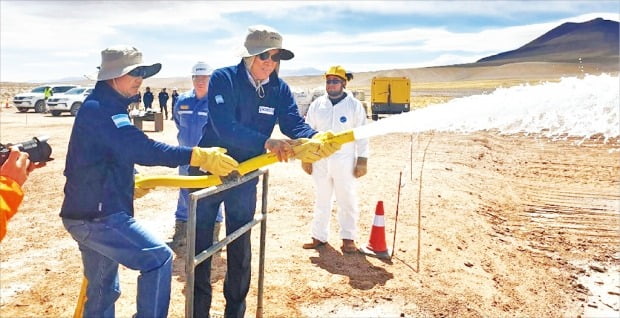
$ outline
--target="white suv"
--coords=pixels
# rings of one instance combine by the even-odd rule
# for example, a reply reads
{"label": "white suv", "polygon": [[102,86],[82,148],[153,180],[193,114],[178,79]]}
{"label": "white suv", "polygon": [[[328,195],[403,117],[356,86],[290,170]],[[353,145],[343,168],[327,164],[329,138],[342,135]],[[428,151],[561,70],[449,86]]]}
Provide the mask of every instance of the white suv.
{"label": "white suv", "polygon": [[83,102],[88,95],[93,91],[94,87],[76,87],[69,90],[64,93],[48,98],[47,103],[47,107],[53,116],[59,116],[63,112],[70,112],[72,116],[76,115]]}
{"label": "white suv", "polygon": [[39,86],[32,89],[29,93],[24,93],[18,94],[13,98],[13,103],[17,108],[19,112],[27,112],[29,109],[34,108],[35,112],[40,113],[46,112],[46,105],[44,96],[44,92],[47,87],[52,88],[52,95],[59,93],[63,93],[67,91],[72,88],[77,87],[77,85],[67,84],[61,84],[57,85],[49,85]]}

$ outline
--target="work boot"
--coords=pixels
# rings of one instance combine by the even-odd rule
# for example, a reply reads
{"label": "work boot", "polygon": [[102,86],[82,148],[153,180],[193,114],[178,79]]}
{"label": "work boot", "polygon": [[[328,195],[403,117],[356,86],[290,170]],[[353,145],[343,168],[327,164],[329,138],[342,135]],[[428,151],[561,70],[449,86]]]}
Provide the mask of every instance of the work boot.
{"label": "work boot", "polygon": [[358,252],[358,249],[356,245],[353,240],[347,239],[343,239],[343,244],[341,248],[342,252],[345,253],[349,254]]}
{"label": "work boot", "polygon": [[218,222],[216,221],[214,225],[213,236],[213,244],[217,243],[219,240],[219,234],[221,229],[222,223],[223,222]]}
{"label": "work boot", "polygon": [[187,223],[186,221],[176,220],[175,223],[175,231],[172,238],[172,241],[167,243],[170,248],[177,254],[182,253],[184,248],[186,245],[186,237]]}
{"label": "work boot", "polygon": [[323,242],[315,238],[312,238],[312,242],[303,244],[302,248],[305,249],[315,249],[327,243],[325,242]]}

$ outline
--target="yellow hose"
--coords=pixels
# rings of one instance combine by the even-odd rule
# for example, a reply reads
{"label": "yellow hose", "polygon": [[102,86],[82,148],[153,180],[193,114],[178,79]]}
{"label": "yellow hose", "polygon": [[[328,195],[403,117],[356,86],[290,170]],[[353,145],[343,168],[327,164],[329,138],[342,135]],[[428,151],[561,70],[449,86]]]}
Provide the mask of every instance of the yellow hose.
{"label": "yellow hose", "polygon": [[[139,174],[135,176],[135,188],[149,189],[156,187],[198,188],[206,188],[222,184],[221,178],[213,175],[203,176],[154,175],[150,176],[144,176]],[[239,164],[238,171],[240,175],[244,175],[250,172],[271,164],[278,162],[277,156],[272,153],[267,153],[247,160]],[[353,130],[348,130],[334,135],[329,141],[344,144],[355,140]],[[299,150],[300,145],[293,148],[295,150]]]}

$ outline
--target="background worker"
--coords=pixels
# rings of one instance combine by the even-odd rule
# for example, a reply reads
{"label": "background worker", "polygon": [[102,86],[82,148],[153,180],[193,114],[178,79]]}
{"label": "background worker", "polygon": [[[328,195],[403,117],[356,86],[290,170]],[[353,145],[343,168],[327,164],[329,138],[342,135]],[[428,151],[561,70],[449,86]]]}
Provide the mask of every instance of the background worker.
{"label": "background worker", "polygon": [[[290,138],[314,137],[318,133],[308,126],[299,115],[297,107],[289,87],[278,75],[279,61],[292,59],[295,55],[290,51],[282,48],[282,37],[278,32],[267,26],[250,27],[245,40],[241,62],[237,65],[215,70],[210,78],[208,93],[209,119],[203,130],[199,147],[210,147],[217,146],[227,148],[231,156],[241,162],[269,151],[275,153],[280,161],[285,161],[295,156],[306,161],[316,160],[337,150],[339,145],[318,138],[330,133],[323,133],[305,144],[314,150],[294,153],[292,147],[297,142],[287,139],[270,139],[277,120],[282,133]],[[212,231],[220,203],[224,201],[226,208],[226,233],[230,234],[252,220],[256,207],[258,177],[241,185],[198,201],[197,212],[197,231],[204,231],[207,235],[196,235],[196,255],[213,245],[209,235]],[[251,269],[251,249],[249,230],[227,246],[227,270],[224,285],[224,295],[226,300],[225,317],[243,317],[246,309],[245,301],[249,288]],[[211,288],[210,279],[211,259],[196,266],[194,296],[194,317],[208,317],[211,303]],[[197,174],[196,170],[190,167],[190,174]]]}
{"label": "background worker", "polygon": [[[172,116],[178,130],[177,138],[180,146],[187,146],[192,147],[197,145],[202,135],[202,128],[206,124],[208,117],[208,109],[207,96],[208,84],[211,70],[207,63],[199,61],[192,68],[192,82],[194,89],[180,95],[179,100],[173,105]],[[179,192],[178,204],[175,214],[175,228],[172,241],[167,244],[178,254],[182,252],[182,248],[186,246],[186,226],[188,218],[189,194],[189,190],[181,188]],[[223,218],[222,210],[221,208],[217,216],[213,236],[216,242]],[[188,175],[189,165],[183,165],[179,167],[179,175]]]}
{"label": "background worker", "polygon": [[0,242],[4,237],[7,230],[7,223],[17,212],[18,208],[22,201],[24,196],[22,187],[27,179],[29,173],[33,170],[40,167],[45,166],[45,162],[37,163],[30,162],[28,153],[20,151],[18,147],[12,146],[7,158],[0,168]]}
{"label": "background worker", "polygon": [[[171,109],[174,110],[174,107],[176,103],[178,100],[179,96],[178,89],[175,87],[174,87],[171,94]],[[170,120],[172,120],[174,119],[172,114],[171,113]]]}
{"label": "background worker", "polygon": [[[313,163],[302,162],[302,167],[305,172],[312,175],[315,185],[315,198],[314,215],[311,228],[312,241],[303,245],[305,249],[317,248],[327,242],[334,194],[339,207],[338,214],[338,219],[340,226],[340,235],[343,242],[341,249],[344,253],[353,253],[358,251],[355,242],[357,235],[357,224],[359,217],[356,189],[356,179],[366,174],[367,170],[368,146],[368,139],[361,139],[351,143],[344,144],[341,149],[328,158],[323,159]],[[361,102],[345,91],[347,83],[353,76],[345,71],[341,66],[333,66],[325,73],[326,85],[326,94],[313,101],[309,107],[305,120],[313,128],[317,130],[330,130],[336,133],[356,128],[365,124],[366,120],[365,110]]]}
{"label": "background worker", "polygon": [[160,108],[160,113],[161,111],[164,115],[165,119],[168,119],[168,117],[167,102],[169,98],[169,94],[166,92],[166,88],[161,88],[163,89],[159,92],[158,97]]}
{"label": "background worker", "polygon": [[65,228],[78,243],[88,284],[83,317],[114,317],[114,304],[120,294],[118,270],[119,264],[131,269],[140,271],[137,281],[138,292],[136,297],[137,313],[134,317],[167,317],[169,304],[172,264],[172,251],[153,234],[134,219],[134,164],[151,166],[162,165],[172,167],[188,164],[218,175],[226,175],[237,167],[237,162],[218,149],[208,148],[173,146],[151,140],[129,121],[127,107],[137,93],[144,79],[152,76],[161,70],[161,63],[148,64],[142,63],[142,53],[133,47],[116,46],[102,50],[102,60],[95,88],[82,105],[74,123],[69,142],[65,170],[66,182],[64,190],[65,195],[60,214]]}
{"label": "background worker", "polygon": [[46,100],[53,95],[53,92],[51,87],[46,87],[44,90],[44,99]]}
{"label": "background worker", "polygon": [[150,90],[150,86],[149,88],[147,85],[146,90],[142,98],[144,102],[145,110],[153,109],[152,108],[152,104],[154,100],[154,96],[152,92]]}

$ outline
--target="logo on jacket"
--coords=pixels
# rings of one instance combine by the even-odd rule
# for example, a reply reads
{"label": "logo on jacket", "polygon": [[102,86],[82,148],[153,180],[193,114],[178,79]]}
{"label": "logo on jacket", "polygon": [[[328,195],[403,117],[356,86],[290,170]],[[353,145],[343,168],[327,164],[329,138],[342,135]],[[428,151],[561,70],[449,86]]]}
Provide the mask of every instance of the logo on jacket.
{"label": "logo on jacket", "polygon": [[272,115],[273,116],[275,112],[275,109],[271,107],[265,106],[259,106],[259,113],[262,114]]}
{"label": "logo on jacket", "polygon": [[340,122],[343,123],[347,122],[347,118],[345,116],[341,116],[339,119]]}
{"label": "logo on jacket", "polygon": [[216,95],[215,98],[215,102],[218,104],[223,104],[224,102],[224,97],[223,99],[222,95]]}
{"label": "logo on jacket", "polygon": [[111,118],[118,129],[119,128],[126,126],[131,125],[131,122],[128,115],[126,114],[118,114],[111,116]]}

